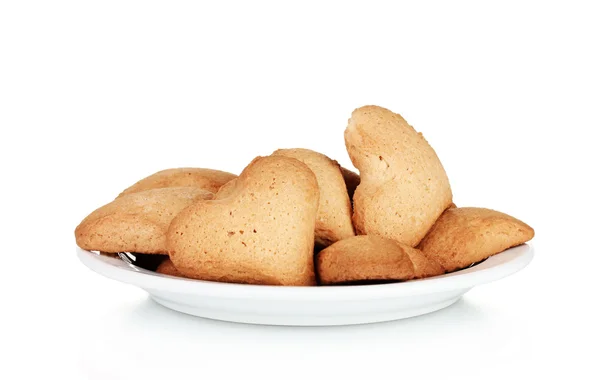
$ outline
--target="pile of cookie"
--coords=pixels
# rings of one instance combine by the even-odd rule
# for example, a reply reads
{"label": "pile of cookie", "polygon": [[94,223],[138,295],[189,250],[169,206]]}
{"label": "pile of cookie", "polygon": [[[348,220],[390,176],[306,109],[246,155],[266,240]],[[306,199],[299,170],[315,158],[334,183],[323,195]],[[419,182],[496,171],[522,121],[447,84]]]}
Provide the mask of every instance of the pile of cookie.
{"label": "pile of cookie", "polygon": [[256,158],[238,175],[210,169],[186,168],[164,170],[141,180],[125,190],[112,202],[96,210],[86,217],[75,230],[76,242],[82,249],[110,253],[130,252],[136,255],[162,255],[156,272],[173,276],[232,283],[300,286],[404,281],[434,276],[468,267],[508,248],[519,245],[533,238],[533,228],[510,216],[490,209],[454,206],[446,172],[435,152],[424,138],[398,114],[377,106],[366,106],[354,110],[345,131],[345,143],[352,162],[361,175],[344,168],[327,156],[307,149],[280,149],[268,156]]}

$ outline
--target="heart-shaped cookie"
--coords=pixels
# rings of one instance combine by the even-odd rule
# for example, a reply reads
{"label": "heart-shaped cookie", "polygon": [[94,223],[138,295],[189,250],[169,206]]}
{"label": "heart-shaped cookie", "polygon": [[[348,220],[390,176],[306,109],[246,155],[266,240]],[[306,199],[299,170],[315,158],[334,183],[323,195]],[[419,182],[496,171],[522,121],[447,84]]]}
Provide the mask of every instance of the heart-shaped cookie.
{"label": "heart-shaped cookie", "polygon": [[274,152],[273,155],[295,158],[308,166],[313,172],[317,179],[320,193],[315,232],[315,241],[319,246],[326,247],[337,241],[345,239],[355,235],[352,220],[352,209],[347,187],[339,165],[337,162],[322,154],[311,150],[298,148],[296,149],[280,149]]}
{"label": "heart-shaped cookie", "polygon": [[77,245],[86,250],[94,250],[106,252],[130,252],[160,254],[166,254],[165,234],[171,221],[180,211],[198,199],[212,199],[213,194],[201,189],[190,187],[171,187],[148,190],[125,195],[94,211],[81,222],[75,231]]}
{"label": "heart-shaped cookie", "polygon": [[347,150],[354,165],[360,172],[360,182],[354,194],[354,209],[353,220],[357,234],[377,235],[389,238],[411,246],[416,246],[424,236],[439,216],[452,203],[452,194],[447,176],[442,165],[435,152],[420,133],[416,132],[401,116],[381,107],[373,106],[365,106],[354,111],[345,132],[345,139]]}
{"label": "heart-shaped cookie", "polygon": [[411,247],[383,237],[361,235],[337,242],[318,253],[316,260],[318,274],[321,284],[341,284],[386,281],[401,281],[427,277],[443,274],[445,270],[436,262],[429,259],[420,251]]}
{"label": "heart-shaped cookie", "polygon": [[508,248],[522,244],[534,238],[534,230],[529,226],[516,218],[500,212],[484,208],[464,207],[458,208],[448,208],[439,218],[418,247],[429,258],[438,261],[448,272],[464,268],[481,261]]}
{"label": "heart-shaped cookie", "polygon": [[221,186],[238,176],[230,173],[217,170],[201,168],[175,168],[157,172],[139,181],[122,192],[119,197],[124,195],[156,188],[179,187],[194,187],[216,193]]}
{"label": "heart-shaped cookie", "polygon": [[257,157],[244,170],[240,176],[222,188],[211,201],[200,201],[186,208],[172,222],[167,235],[168,253],[175,267],[186,277],[216,281],[255,284],[284,285],[315,285],[313,260],[314,230],[319,198],[318,184],[314,174],[306,165],[296,159],[279,156]]}

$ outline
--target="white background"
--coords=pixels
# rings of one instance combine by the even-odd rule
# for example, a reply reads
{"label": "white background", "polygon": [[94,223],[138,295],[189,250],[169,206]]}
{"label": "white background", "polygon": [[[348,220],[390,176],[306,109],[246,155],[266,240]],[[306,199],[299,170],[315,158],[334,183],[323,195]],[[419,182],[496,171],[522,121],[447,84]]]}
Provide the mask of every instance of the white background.
{"label": "white background", "polygon": [[[478,378],[516,378],[556,374],[579,378],[598,378],[598,343],[599,197],[600,15],[593,2],[498,2],[494,6],[480,2],[419,3],[412,6],[366,1],[359,4],[325,2],[231,2],[121,1],[4,1],[0,3],[0,147],[3,257],[0,378],[121,379],[236,378]],[[488,206],[521,218],[536,229],[536,256],[530,267],[507,279],[471,290],[459,303],[442,311],[409,320],[355,327],[297,328],[247,326],[188,317],[157,306],[140,290],[101,277],[82,266],[75,257],[73,229],[88,212],[114,198],[120,191],[145,175],[168,167],[199,166],[238,172],[256,155],[266,155],[281,147],[310,147],[349,165],[342,133],[352,109],[365,104],[379,104],[400,113],[429,139],[447,169],[458,206]]]}

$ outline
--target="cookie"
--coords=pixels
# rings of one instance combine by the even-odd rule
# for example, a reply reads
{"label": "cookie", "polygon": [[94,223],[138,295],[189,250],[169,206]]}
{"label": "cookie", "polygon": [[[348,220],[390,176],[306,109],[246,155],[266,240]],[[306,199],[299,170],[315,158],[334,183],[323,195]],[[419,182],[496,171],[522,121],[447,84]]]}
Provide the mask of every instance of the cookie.
{"label": "cookie", "polygon": [[345,132],[345,142],[351,160],[360,173],[360,182],[354,194],[353,204],[354,208],[353,221],[357,234],[377,235],[389,238],[414,247],[418,244],[440,215],[452,203],[452,193],[446,173],[435,152],[423,137],[421,133],[417,133],[401,116],[381,107],[373,106],[365,106],[354,111]]}
{"label": "cookie", "polygon": [[443,268],[437,263],[428,259],[418,250],[390,239],[377,236],[368,236],[362,235],[340,241],[317,253],[316,264],[319,279],[321,284],[338,284],[359,283],[381,281],[402,281],[433,276],[444,273]]}
{"label": "cookie", "polygon": [[94,211],[81,222],[75,231],[76,244],[83,249],[113,253],[118,252],[131,252],[155,254],[166,254],[165,235],[171,220],[182,210],[187,206],[200,199],[211,199],[213,194],[205,190],[189,187],[174,187],[168,188],[154,189],[122,196]]}
{"label": "cookie", "polygon": [[356,189],[360,183],[360,176],[356,173],[350,170],[343,167],[340,167],[346,186],[349,197],[352,202],[352,200]]}
{"label": "cookie", "polygon": [[278,156],[284,156],[294,158],[304,163],[312,170],[316,177],[319,187],[319,204],[315,229],[315,240],[318,245],[325,247],[330,245],[335,242],[355,235],[351,218],[352,214],[351,203],[343,176],[338,163],[323,154],[307,149],[281,149],[274,152],[273,155]]}
{"label": "cookie", "polygon": [[175,266],[185,277],[214,281],[254,284],[281,285],[315,285],[313,257],[314,231],[319,199],[319,188],[314,174],[306,165],[295,159],[281,156],[257,157],[244,170],[240,176],[217,193],[214,200],[199,201],[188,207],[175,217],[169,228],[167,235],[168,253]]}
{"label": "cookie", "polygon": [[436,261],[425,256],[424,253],[419,250],[414,248],[408,250],[409,246],[404,246],[406,254],[410,257],[414,267],[414,278],[418,279],[421,278],[425,278],[440,275],[445,273],[445,269]]}
{"label": "cookie", "polygon": [[500,212],[484,208],[463,207],[459,208],[449,208],[443,213],[426,236],[418,246],[426,256],[438,262],[448,271],[452,271],[470,266],[511,247],[525,243],[534,237],[534,231],[530,226],[515,218]]}
{"label": "cookie", "polygon": [[157,273],[173,276],[178,277],[184,277],[177,269],[169,258],[167,258],[159,264],[158,268],[156,270]]}
{"label": "cookie", "polygon": [[119,197],[128,194],[157,188],[176,187],[194,187],[216,193],[220,187],[237,176],[230,173],[217,170],[198,168],[176,168],[161,171],[144,178],[122,192]]}

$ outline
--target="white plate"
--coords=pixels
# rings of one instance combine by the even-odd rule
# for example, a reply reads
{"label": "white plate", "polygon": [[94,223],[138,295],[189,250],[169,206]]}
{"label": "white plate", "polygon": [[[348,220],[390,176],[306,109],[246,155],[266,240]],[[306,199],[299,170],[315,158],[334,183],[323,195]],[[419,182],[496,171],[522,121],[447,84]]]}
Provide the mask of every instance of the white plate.
{"label": "white plate", "polygon": [[473,267],[437,277],[398,283],[367,285],[313,287],[291,287],[233,284],[193,280],[163,275],[134,266],[120,259],[104,256],[77,248],[78,257],[90,269],[109,278],[143,288],[158,303],[170,309],[197,316],[220,320],[256,324],[309,326],[344,325],[379,322],[406,318],[433,312],[451,305],[474,286],[503,278],[524,268],[533,258],[533,248],[528,245],[522,245],[493,256]]}

